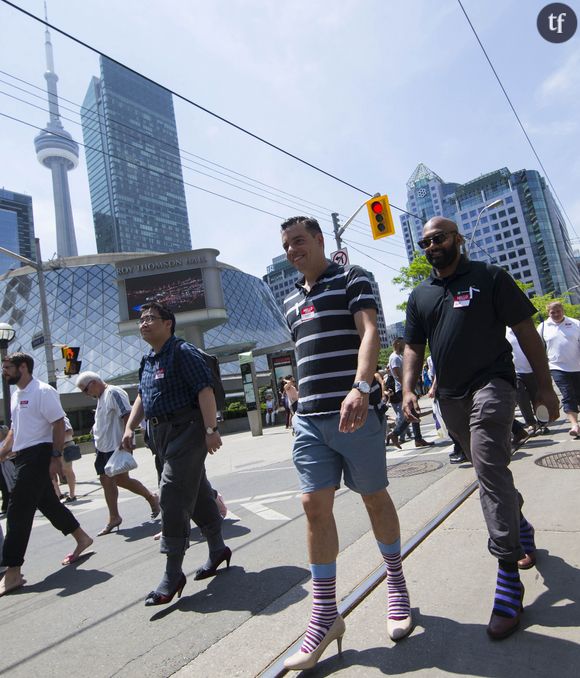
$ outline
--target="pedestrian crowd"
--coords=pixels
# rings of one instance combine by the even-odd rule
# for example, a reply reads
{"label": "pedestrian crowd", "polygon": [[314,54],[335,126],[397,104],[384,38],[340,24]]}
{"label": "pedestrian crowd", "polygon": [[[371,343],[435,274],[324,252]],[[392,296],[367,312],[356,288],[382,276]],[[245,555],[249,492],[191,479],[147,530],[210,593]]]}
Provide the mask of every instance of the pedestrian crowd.
{"label": "pedestrian crowd", "polygon": [[[293,429],[292,453],[302,494],[312,586],[312,609],[300,650],[285,660],[286,669],[302,670],[314,667],[327,647],[336,640],[339,652],[346,626],[337,606],[336,588],[339,529],[334,512],[335,493],[342,483],[360,496],[386,572],[386,632],[395,642],[407,637],[415,626],[402,563],[399,519],[388,489],[386,445],[400,448],[410,429],[417,450],[430,446],[421,433],[419,396],[430,396],[437,428],[448,433],[454,444],[451,463],[471,462],[477,476],[482,512],[487,527],[489,552],[498,562],[487,632],[492,639],[503,639],[518,629],[525,591],[520,572],[536,565],[535,530],[523,512],[524,501],[510,469],[513,448],[533,434],[548,433],[547,424],[559,417],[559,403],[551,379],[557,384],[572,437],[580,437],[580,322],[565,316],[561,303],[550,304],[548,319],[536,330],[532,319],[537,310],[503,268],[470,260],[463,252],[464,239],[454,222],[438,216],[426,222],[419,245],[432,267],[431,275],[415,288],[408,299],[404,337],[396,338],[388,365],[379,366],[378,309],[368,273],[358,266],[343,267],[327,259],[323,234],[316,219],[298,216],[281,225],[281,241],[288,260],[302,275],[284,302],[284,314],[295,345],[297,374],[280,380],[276,397],[284,408],[287,428]],[[140,365],[138,394],[132,406],[123,388],[109,384],[96,372],[84,372],[77,378],[77,388],[97,401],[93,434],[96,448],[95,469],[105,496],[109,519],[98,536],[105,536],[122,524],[118,503],[119,486],[144,498],[152,519],[161,515],[160,552],[166,557],[160,580],[145,598],[145,606],[167,604],[186,587],[184,564],[192,520],[206,538],[209,558],[195,571],[195,579],[211,578],[222,564],[229,568],[232,553],[222,535],[223,512],[205,471],[206,456],[222,448],[212,374],[201,350],[175,336],[175,315],[167,306],[151,301],[140,308],[139,330],[151,348]],[[94,543],[58,495],[57,475],[67,479],[72,504],[76,495],[72,463],[63,469],[62,458],[73,438],[56,390],[33,377],[34,360],[24,353],[12,353],[2,363],[3,378],[16,387],[11,400],[12,422],[1,448],[7,497],[7,529],[1,563],[7,569],[0,585],[0,595],[24,586],[22,567],[35,512],[38,508],[59,531],[74,538],[74,549],[62,560],[64,565],[76,562]],[[125,470],[111,477],[107,471],[135,448],[134,432],[143,421],[160,480],[157,492],[145,487]],[[275,423],[275,398],[270,392],[265,399],[266,426]],[[395,415],[394,427],[388,432],[385,413],[390,407]],[[516,402],[526,423],[514,420]]]}

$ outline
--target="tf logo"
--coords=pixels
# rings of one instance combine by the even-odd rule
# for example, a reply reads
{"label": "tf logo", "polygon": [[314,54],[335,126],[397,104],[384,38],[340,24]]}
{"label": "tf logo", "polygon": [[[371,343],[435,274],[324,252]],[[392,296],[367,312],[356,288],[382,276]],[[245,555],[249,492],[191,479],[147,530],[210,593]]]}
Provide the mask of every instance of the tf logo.
{"label": "tf logo", "polygon": [[567,41],[575,34],[577,27],[577,18],[573,9],[564,3],[551,3],[543,8],[538,15],[537,20],[537,27],[540,34],[545,40],[554,43],[561,43]]}

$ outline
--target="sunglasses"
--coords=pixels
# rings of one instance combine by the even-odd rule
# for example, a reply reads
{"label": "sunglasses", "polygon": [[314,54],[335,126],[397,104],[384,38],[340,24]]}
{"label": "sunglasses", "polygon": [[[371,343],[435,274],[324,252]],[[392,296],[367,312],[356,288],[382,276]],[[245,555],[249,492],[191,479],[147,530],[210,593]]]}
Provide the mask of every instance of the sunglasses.
{"label": "sunglasses", "polygon": [[430,237],[426,237],[418,241],[418,246],[423,250],[427,249],[431,244],[438,245],[442,244],[450,235],[458,233],[458,231],[452,231],[444,233],[440,233]]}

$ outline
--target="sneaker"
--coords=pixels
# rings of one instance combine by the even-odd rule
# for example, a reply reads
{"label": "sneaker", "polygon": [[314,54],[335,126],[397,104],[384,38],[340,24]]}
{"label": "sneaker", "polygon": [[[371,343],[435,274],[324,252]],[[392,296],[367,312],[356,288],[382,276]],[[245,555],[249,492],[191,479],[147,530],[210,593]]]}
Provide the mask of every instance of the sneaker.
{"label": "sneaker", "polygon": [[463,463],[468,461],[467,457],[462,453],[458,454],[454,454],[449,456],[449,462],[452,464],[458,464]]}

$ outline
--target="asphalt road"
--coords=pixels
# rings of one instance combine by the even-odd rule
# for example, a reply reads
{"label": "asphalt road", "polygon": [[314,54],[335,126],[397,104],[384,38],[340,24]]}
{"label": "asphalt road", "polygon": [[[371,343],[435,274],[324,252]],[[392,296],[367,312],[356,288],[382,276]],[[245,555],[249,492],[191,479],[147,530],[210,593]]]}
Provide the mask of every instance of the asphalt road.
{"label": "asphalt road", "polygon": [[[209,580],[195,582],[191,575],[206,558],[206,547],[195,528],[184,566],[188,581],[181,599],[161,608],[144,608],[144,596],[157,585],[165,563],[152,536],[159,530],[159,522],[148,520],[149,506],[144,500],[121,490],[123,524],[118,532],[95,539],[92,555],[71,566],[60,567],[60,560],[71,550],[72,540],[61,535],[40,515],[36,518],[23,572],[29,583],[22,590],[0,599],[0,672],[16,676],[169,676],[252,616],[261,614],[272,602],[309,577],[305,545],[305,530],[297,481],[290,454],[291,435],[280,427],[268,430],[263,437],[253,438],[247,433],[227,436],[219,454],[208,460],[208,473],[213,485],[223,494],[230,512],[224,524],[224,536],[234,552],[230,569]],[[397,507],[406,503],[444,474],[463,472],[447,463],[448,441],[417,451],[411,441],[400,452],[390,447],[387,453],[391,478],[390,492]],[[74,465],[81,482],[77,495],[83,495],[72,508],[85,530],[93,536],[108,520],[99,480],[95,478],[90,454]],[[335,511],[339,527],[341,551],[363,536],[370,528],[360,497],[344,488],[337,493]],[[156,478],[150,451],[137,450],[139,468],[132,474],[153,488]],[[423,423],[424,438],[435,439],[433,426],[428,416]],[[361,576],[376,566],[376,554],[361,565]],[[216,666],[216,676],[223,672]]]}

